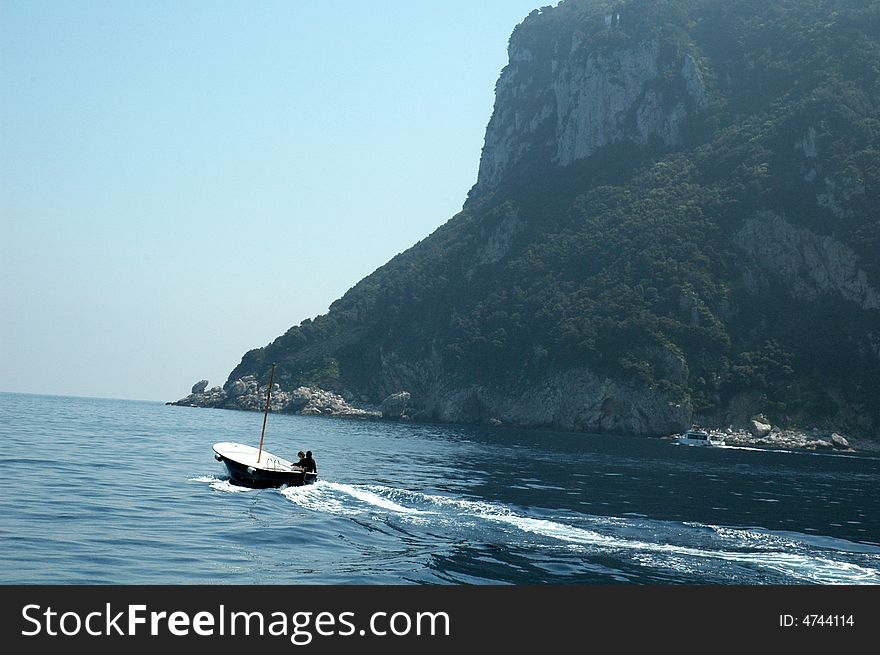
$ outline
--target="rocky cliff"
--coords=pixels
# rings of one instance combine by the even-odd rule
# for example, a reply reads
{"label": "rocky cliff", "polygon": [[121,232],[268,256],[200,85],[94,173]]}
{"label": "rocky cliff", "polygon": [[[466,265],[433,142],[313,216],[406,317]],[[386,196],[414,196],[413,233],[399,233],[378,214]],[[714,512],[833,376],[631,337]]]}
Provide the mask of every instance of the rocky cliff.
{"label": "rocky cliff", "polygon": [[491,190],[529,154],[536,154],[561,167],[589,157],[604,146],[623,141],[646,145],[652,138],[667,146],[681,145],[684,120],[707,105],[707,95],[700,68],[691,53],[662,48],[659,36],[649,34],[609,47],[586,35],[578,26],[604,26],[607,34],[599,34],[603,41],[623,33],[630,16],[618,10],[585,18],[578,3],[563,3],[554,11],[569,15],[570,21],[556,21],[550,35],[534,27],[542,13],[533,14],[513,35],[509,44],[509,63],[497,83],[495,107],[486,134],[474,196]]}
{"label": "rocky cliff", "polygon": [[255,408],[272,362],[278,362],[279,410],[303,411],[303,390],[323,389],[366,414],[467,422],[495,422],[593,432],[660,435],[681,430],[694,421],[743,427],[758,413],[780,426],[817,425],[871,437],[880,425],[880,84],[880,7],[866,0],[777,0],[720,3],[714,0],[569,0],[533,12],[516,27],[509,41],[509,63],[500,74],[476,182],[458,216],[354,286],[323,315],[304,322],[264,347],[246,353],[223,387],[182,399],[181,404]]}

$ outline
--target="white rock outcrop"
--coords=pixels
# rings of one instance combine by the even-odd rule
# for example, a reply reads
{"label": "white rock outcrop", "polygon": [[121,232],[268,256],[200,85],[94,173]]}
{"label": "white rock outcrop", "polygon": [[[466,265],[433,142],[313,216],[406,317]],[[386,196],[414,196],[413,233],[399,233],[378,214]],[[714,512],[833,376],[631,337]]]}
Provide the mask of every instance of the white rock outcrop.
{"label": "white rock outcrop", "polygon": [[564,166],[588,157],[604,146],[626,140],[644,145],[654,138],[671,147],[681,142],[681,127],[687,116],[707,105],[708,97],[699,63],[691,54],[682,54],[678,60],[665,61],[657,40],[647,40],[630,47],[610,50],[597,47],[577,31],[567,46],[557,44],[555,58],[535,56],[528,45],[519,43],[516,32],[509,45],[509,63],[502,72],[496,87],[495,108],[486,132],[476,188],[485,191],[498,185],[509,170],[530,153],[549,154],[550,162]]}
{"label": "white rock outcrop", "polygon": [[812,301],[825,294],[836,294],[866,310],[880,309],[880,291],[869,283],[867,275],[860,265],[859,258],[851,248],[830,236],[819,235],[806,228],[793,225],[780,216],[770,211],[763,211],[746,221],[735,237],[736,244],[749,254],[758,267],[783,279],[792,296]]}

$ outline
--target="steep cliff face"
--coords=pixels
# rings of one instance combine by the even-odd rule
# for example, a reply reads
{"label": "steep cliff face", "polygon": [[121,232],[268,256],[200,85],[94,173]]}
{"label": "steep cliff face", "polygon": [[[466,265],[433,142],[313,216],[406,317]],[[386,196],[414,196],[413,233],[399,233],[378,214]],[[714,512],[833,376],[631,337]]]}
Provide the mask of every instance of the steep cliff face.
{"label": "steep cliff face", "polygon": [[[691,53],[666,51],[655,36],[631,43],[618,37],[619,47],[598,44],[579,29],[562,29],[548,37],[542,33],[537,38],[528,19],[512,35],[509,46],[509,63],[497,83],[495,108],[486,133],[477,182],[472,195],[485,193],[495,188],[510,170],[529,156],[542,157],[562,166],[587,158],[604,146],[626,140],[644,146],[654,137],[667,146],[681,145],[683,121],[706,105],[708,96],[700,69]],[[629,15],[617,12],[603,16],[599,13],[584,21],[584,25],[607,32],[599,36],[612,44],[626,26]],[[575,19],[575,9],[562,6],[555,11],[566,11]],[[542,19],[539,13],[529,17],[536,22]]]}
{"label": "steep cliff face", "polygon": [[861,261],[852,248],[828,235],[819,235],[806,228],[794,226],[775,213],[764,211],[746,220],[735,236],[735,243],[744,250],[744,263],[747,267],[745,280],[751,292],[759,293],[768,279],[779,279],[792,298],[813,302],[826,297],[838,297],[861,310],[880,310],[880,291],[869,282],[865,270],[861,268]]}
{"label": "steep cliff face", "polygon": [[[873,62],[880,61],[880,7],[867,0],[770,0],[729,4],[709,0],[571,0],[532,12],[512,33],[508,62],[499,79],[477,178],[459,215],[353,287],[327,314],[295,326],[270,344],[247,353],[222,390],[213,389],[205,404],[242,407],[242,387],[260,389],[272,362],[278,363],[279,398],[301,398],[300,388],[331,390],[347,403],[376,409],[385,398],[394,415],[448,421],[485,421],[606,433],[669,434],[696,420],[744,424],[759,412],[781,425],[821,425],[872,435],[880,424],[880,77]],[[294,401],[279,410],[299,411],[303,403]]]}
{"label": "steep cliff face", "polygon": [[529,427],[551,427],[562,430],[607,434],[652,435],[672,434],[682,430],[691,418],[691,408],[687,405],[674,402],[661,393],[646,394],[643,389],[598,376],[588,369],[568,369],[548,376],[539,383],[518,389],[508,387],[500,388],[478,385],[456,390],[431,398],[436,404],[432,409],[431,416],[442,421],[461,423],[496,422]]}

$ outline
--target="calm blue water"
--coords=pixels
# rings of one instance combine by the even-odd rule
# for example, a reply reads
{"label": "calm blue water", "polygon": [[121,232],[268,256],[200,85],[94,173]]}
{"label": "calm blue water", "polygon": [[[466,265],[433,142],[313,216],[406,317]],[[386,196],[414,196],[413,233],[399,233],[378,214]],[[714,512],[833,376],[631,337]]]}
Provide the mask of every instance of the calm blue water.
{"label": "calm blue water", "polygon": [[264,449],[289,459],[300,449],[314,450],[321,480],[312,486],[279,490],[244,490],[229,483],[210,446],[220,440],[259,445],[262,414],[177,407],[147,402],[0,394],[0,536],[0,583],[101,584],[528,584],[879,584],[880,573],[880,460],[875,456],[683,447],[658,439],[606,437],[517,430],[367,422],[281,415],[269,416]]}

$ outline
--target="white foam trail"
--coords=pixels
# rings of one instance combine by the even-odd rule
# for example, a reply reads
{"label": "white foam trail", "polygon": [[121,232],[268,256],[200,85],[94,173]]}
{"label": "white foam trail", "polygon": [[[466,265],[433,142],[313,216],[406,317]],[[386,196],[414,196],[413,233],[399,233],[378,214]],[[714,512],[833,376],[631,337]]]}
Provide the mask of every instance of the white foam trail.
{"label": "white foam trail", "polygon": [[484,515],[487,519],[509,523],[525,531],[576,544],[611,549],[623,549],[690,558],[695,560],[716,559],[750,565],[758,565],[806,581],[823,584],[875,584],[880,582],[880,571],[850,563],[814,556],[777,550],[769,552],[741,552],[721,550],[710,550],[664,543],[657,543],[617,538],[551,521],[511,515]]}
{"label": "white foam trail", "polygon": [[237,493],[254,491],[252,489],[231,483],[229,480],[219,479],[213,476],[197,476],[199,477],[189,478],[189,481],[195,482],[208,483],[210,487],[216,491],[231,493]]}
{"label": "white foam trail", "polygon": [[[401,514],[422,514],[423,512],[417,509],[401,505],[368,490],[367,487],[362,488],[350,485],[330,482],[326,482],[330,488],[347,494],[369,505]],[[378,489],[386,489],[379,486]]]}
{"label": "white foam trail", "polygon": [[210,487],[215,490],[227,493],[249,493],[256,490],[233,483],[228,480],[218,480],[210,484]]}
{"label": "white foam trail", "polygon": [[837,452],[829,452],[794,448],[790,449],[786,449],[732,445],[715,446],[720,449],[730,449],[759,452],[768,453],[782,453],[786,454],[810,456],[840,458],[870,460],[880,460],[880,458],[861,455],[855,455]]}
{"label": "white foam trail", "polygon": [[[634,559],[647,564],[658,556],[657,566],[694,570],[707,561],[718,560],[775,571],[793,579],[822,584],[880,584],[880,570],[800,551],[811,546],[805,542],[751,531],[696,524],[674,524],[692,532],[710,530],[719,543],[704,547],[628,538],[614,534],[616,530],[639,530],[637,523],[623,519],[595,517],[595,524],[607,532],[579,527],[553,520],[523,516],[504,506],[485,501],[474,501],[408,491],[375,485],[350,485],[321,480],[312,485],[285,489],[281,492],[295,504],[309,510],[349,516],[387,511],[406,520],[428,521],[440,525],[448,523],[464,530],[477,525],[472,519],[506,525],[525,533],[537,535],[578,548],[594,549],[601,552],[630,551]],[[658,522],[662,540],[665,526]],[[656,528],[645,527],[646,531],[656,532]],[[351,498],[359,502],[352,505]]]}
{"label": "white foam trail", "polygon": [[791,454],[804,454],[792,449],[787,449],[765,448],[745,446],[727,445],[721,445],[716,448],[725,449],[759,452],[763,452]]}
{"label": "white foam trail", "polygon": [[362,510],[346,506],[342,500],[328,495],[326,491],[332,483],[320,480],[313,484],[287,488],[280,491],[284,496],[298,506],[308,510],[323,513],[351,516],[362,514]]}

